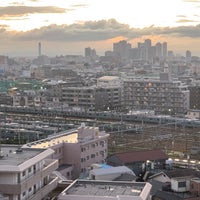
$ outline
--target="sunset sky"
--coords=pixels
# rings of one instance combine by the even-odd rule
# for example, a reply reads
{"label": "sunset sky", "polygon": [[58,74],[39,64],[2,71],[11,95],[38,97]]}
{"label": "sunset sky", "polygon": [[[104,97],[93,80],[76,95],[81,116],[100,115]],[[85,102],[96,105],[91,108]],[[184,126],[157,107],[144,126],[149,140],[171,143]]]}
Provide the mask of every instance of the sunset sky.
{"label": "sunset sky", "polygon": [[148,38],[152,39],[153,44],[157,42],[168,42],[168,48],[178,53],[184,54],[187,49],[191,50],[192,54],[200,56],[200,0],[106,0],[16,0],[1,0],[0,9],[0,54],[11,56],[37,56],[37,46],[38,42],[42,42],[42,53],[50,56],[72,54],[83,54],[84,48],[89,46],[96,49],[97,54],[101,55],[106,50],[112,50],[113,43],[124,39],[131,43],[133,47],[137,47],[137,42]]}

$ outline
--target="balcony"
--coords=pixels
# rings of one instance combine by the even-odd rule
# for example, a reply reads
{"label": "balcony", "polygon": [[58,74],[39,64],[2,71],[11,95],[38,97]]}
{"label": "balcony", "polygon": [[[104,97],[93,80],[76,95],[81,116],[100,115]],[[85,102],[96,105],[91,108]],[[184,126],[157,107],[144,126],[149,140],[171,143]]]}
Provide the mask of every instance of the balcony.
{"label": "balcony", "polygon": [[49,175],[58,168],[58,161],[56,160],[50,159],[46,159],[45,162],[44,168],[43,168],[39,171],[37,171],[33,174],[22,181],[20,182],[22,183],[14,184],[1,184],[0,187],[0,191],[1,193],[12,194],[21,194],[21,192],[27,190],[35,184],[37,183],[44,178]]}
{"label": "balcony", "polygon": [[34,196],[29,197],[29,200],[40,200],[42,199],[52,191],[56,188],[59,180],[58,177],[56,177],[52,180],[51,181],[51,182],[46,185],[34,194],[32,195]]}

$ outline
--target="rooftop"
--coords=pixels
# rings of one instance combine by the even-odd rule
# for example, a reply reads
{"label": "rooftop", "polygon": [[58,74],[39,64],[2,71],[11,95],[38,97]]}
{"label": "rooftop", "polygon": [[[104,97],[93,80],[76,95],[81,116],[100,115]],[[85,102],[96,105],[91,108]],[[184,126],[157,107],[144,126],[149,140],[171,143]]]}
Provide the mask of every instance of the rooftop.
{"label": "rooftop", "polygon": [[27,160],[34,157],[43,151],[41,150],[24,149],[21,151],[17,151],[19,150],[18,146],[10,145],[1,146],[1,152],[0,165],[6,165],[17,166],[21,164]]}
{"label": "rooftop", "polygon": [[54,146],[58,144],[65,143],[78,143],[78,142],[82,143],[86,142],[99,138],[107,137],[109,135],[104,132],[99,132],[99,129],[96,127],[80,127],[77,129],[73,129],[66,131],[65,131],[51,135],[47,138],[33,142],[24,145],[24,147],[28,148],[45,149]]}
{"label": "rooftop", "polygon": [[137,151],[125,152],[121,153],[117,153],[113,155],[112,155],[109,157],[115,156],[124,163],[141,162],[146,162],[148,160],[166,160],[168,157],[163,151],[158,149],[153,149],[155,150],[149,150]]}
{"label": "rooftop", "polygon": [[108,81],[120,79],[119,78],[118,76],[103,76],[101,77],[97,80],[104,81]]}
{"label": "rooftop", "polygon": [[40,140],[27,144],[26,146],[33,148],[40,148],[38,149],[44,148],[44,149],[55,145],[61,143],[65,142],[68,143],[76,143],[78,142],[77,137],[78,139],[78,135],[77,131],[73,131],[71,132],[67,132],[56,135],[45,139]]}
{"label": "rooftop", "polygon": [[138,196],[140,195],[142,190],[143,190],[146,183],[139,183],[121,182],[93,181],[78,180],[74,183],[76,184],[73,184],[64,191],[65,194],[67,195],[90,196],[100,196],[113,197],[117,197],[118,195],[129,196]]}

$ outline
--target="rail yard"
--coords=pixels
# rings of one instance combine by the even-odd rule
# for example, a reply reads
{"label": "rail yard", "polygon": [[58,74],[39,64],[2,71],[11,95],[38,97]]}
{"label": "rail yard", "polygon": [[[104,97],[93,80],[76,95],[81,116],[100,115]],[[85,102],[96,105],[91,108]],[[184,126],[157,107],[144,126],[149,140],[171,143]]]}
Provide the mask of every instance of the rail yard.
{"label": "rail yard", "polygon": [[197,120],[191,120],[166,116],[133,116],[122,113],[117,113],[105,112],[101,113],[93,112],[86,113],[69,111],[49,110],[28,108],[0,107],[1,133],[1,138],[2,142],[11,143],[24,143],[47,137],[51,134],[55,134],[58,132],[69,129],[78,127],[82,123],[91,126],[97,126],[102,130],[104,130],[110,133],[109,146],[109,153],[115,152],[144,149],[160,148],[164,150],[172,157],[187,157],[199,159],[198,153],[200,148],[200,122]]}

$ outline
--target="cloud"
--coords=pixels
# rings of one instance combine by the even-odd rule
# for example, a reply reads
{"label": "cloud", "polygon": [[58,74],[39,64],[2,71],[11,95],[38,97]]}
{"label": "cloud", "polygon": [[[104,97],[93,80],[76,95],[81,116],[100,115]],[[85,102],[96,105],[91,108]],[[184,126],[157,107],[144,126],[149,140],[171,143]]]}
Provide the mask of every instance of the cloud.
{"label": "cloud", "polygon": [[76,8],[84,8],[90,6],[86,4],[74,4],[76,5],[71,5],[71,7]]}
{"label": "cloud", "polygon": [[35,29],[25,32],[7,32],[7,37],[13,40],[18,41],[39,41],[66,42],[75,42],[100,41],[107,40],[118,37],[123,37],[129,40],[142,37],[146,35],[147,36],[151,35],[154,36],[159,35],[177,37],[183,37],[200,38],[200,24],[196,26],[190,26],[168,27],[158,27],[152,26],[140,29],[138,28],[132,28],[126,24],[122,24],[118,22],[114,19],[109,20],[91,21],[73,24],[71,25],[51,25],[43,27],[39,29]]}
{"label": "cloud", "polygon": [[18,39],[23,40],[36,40],[41,39],[51,41],[93,41],[104,40],[119,36],[120,35],[128,35],[131,30],[128,25],[119,23],[115,20],[113,19],[109,19],[111,20],[90,21],[83,23],[68,25],[52,25],[40,28],[41,29],[36,29],[26,32],[22,32],[17,35]]}
{"label": "cloud", "polygon": [[25,16],[29,14],[42,13],[65,13],[67,10],[63,8],[51,6],[41,7],[22,6],[21,6],[9,6],[5,7],[0,7],[0,18],[10,17],[14,17]]}
{"label": "cloud", "polygon": [[19,6],[24,6],[24,2],[13,2],[8,5]]}
{"label": "cloud", "polygon": [[185,2],[189,2],[200,3],[200,0],[182,0]]}
{"label": "cloud", "polygon": [[182,18],[186,18],[188,16],[184,15],[178,15],[175,17]]}
{"label": "cloud", "polygon": [[195,20],[183,19],[179,19],[181,20],[177,20],[176,23],[186,23],[197,22],[199,22]]}

